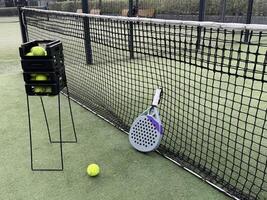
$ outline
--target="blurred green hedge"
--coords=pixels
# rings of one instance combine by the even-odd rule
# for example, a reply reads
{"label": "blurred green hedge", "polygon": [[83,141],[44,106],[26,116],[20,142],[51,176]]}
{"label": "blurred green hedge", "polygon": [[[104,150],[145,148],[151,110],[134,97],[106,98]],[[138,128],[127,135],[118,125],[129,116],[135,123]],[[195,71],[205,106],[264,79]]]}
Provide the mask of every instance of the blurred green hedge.
{"label": "blurred green hedge", "polygon": [[14,16],[18,15],[18,12],[16,7],[9,7],[7,8],[0,8],[0,15],[1,17],[8,16]]}

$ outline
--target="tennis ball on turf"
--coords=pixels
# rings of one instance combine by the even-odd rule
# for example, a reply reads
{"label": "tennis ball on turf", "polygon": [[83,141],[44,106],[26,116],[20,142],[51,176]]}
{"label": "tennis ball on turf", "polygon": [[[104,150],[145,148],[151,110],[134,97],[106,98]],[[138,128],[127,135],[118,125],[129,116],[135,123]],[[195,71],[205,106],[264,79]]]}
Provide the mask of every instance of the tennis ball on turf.
{"label": "tennis ball on turf", "polygon": [[38,87],[34,87],[34,93],[44,93],[46,91],[44,87],[36,86]]}
{"label": "tennis ball on turf", "polygon": [[89,165],[88,165],[87,169],[87,173],[88,175],[93,177],[98,175],[100,173],[100,169],[98,165],[96,164],[91,164]]}
{"label": "tennis ball on turf", "polygon": [[32,52],[30,52],[25,55],[27,56],[34,56]]}
{"label": "tennis ball on turf", "polygon": [[44,81],[48,80],[47,76],[43,74],[37,74],[35,80],[38,81]]}
{"label": "tennis ball on turf", "polygon": [[33,56],[45,56],[45,49],[44,48],[39,46],[36,46],[31,48],[31,52],[33,53]]}

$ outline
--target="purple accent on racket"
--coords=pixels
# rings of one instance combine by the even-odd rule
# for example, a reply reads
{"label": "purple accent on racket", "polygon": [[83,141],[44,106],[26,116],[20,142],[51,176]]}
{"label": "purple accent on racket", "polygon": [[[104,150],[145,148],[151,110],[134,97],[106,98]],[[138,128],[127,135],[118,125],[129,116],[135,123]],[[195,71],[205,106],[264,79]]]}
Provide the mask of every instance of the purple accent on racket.
{"label": "purple accent on racket", "polygon": [[155,118],[150,115],[147,115],[147,117],[149,120],[160,134],[163,134],[163,129],[162,125],[158,123],[158,121],[154,119]]}

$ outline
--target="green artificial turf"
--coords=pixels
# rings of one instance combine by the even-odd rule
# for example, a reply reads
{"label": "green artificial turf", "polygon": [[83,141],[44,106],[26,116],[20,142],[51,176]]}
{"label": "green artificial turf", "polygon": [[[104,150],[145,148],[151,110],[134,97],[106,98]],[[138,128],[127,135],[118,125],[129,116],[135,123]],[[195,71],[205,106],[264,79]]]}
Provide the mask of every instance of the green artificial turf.
{"label": "green artificial turf", "polygon": [[[0,143],[1,152],[0,157],[1,164],[0,169],[0,199],[11,200],[47,199],[82,200],[86,199],[105,200],[119,199],[124,200],[166,200],[190,199],[205,200],[209,199],[216,200],[228,198],[207,184],[156,153],[146,154],[139,153],[130,146],[127,136],[106,122],[72,102],[78,137],[78,144],[64,144],[65,171],[61,172],[32,172],[30,168],[29,140],[26,101],[22,77],[18,56],[18,47],[21,42],[18,23],[0,23],[0,86],[1,90],[0,101],[0,132],[1,136]],[[59,145],[49,143],[38,97],[32,97],[31,103],[33,130],[34,162],[36,167],[59,167]],[[48,111],[48,116],[51,127],[51,131],[54,139],[58,138],[56,103],[56,98],[45,97],[44,101]],[[68,112],[66,99],[62,96],[63,134],[65,139],[73,140],[73,134]],[[98,163],[101,168],[100,176],[93,178],[86,176],[86,168],[88,163]],[[0,18],[0,21],[11,21],[16,18]]]}
{"label": "green artificial turf", "polygon": [[0,69],[0,74],[3,73],[10,73],[15,72],[19,70],[19,62],[18,57],[19,55],[18,48],[21,42],[20,29],[18,22],[17,24],[18,18],[19,17],[0,17]]}

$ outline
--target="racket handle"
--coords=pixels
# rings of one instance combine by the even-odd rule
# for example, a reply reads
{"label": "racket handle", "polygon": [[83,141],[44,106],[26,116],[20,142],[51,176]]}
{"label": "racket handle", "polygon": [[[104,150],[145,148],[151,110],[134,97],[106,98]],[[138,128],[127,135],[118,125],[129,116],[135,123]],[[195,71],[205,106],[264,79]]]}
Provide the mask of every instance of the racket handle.
{"label": "racket handle", "polygon": [[159,89],[156,89],[152,104],[152,106],[158,106],[161,96],[162,89],[161,88],[157,88]]}

